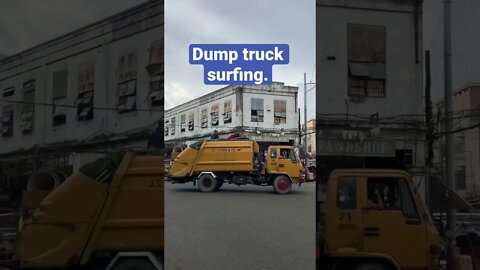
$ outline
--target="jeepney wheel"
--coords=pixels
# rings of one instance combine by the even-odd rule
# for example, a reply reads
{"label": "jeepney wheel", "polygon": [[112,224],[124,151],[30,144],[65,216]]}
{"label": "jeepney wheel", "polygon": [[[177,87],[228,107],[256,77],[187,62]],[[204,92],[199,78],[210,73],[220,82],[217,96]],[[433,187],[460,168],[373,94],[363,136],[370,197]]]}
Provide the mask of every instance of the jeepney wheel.
{"label": "jeepney wheel", "polygon": [[217,182],[218,182],[213,176],[208,174],[204,174],[197,180],[197,184],[198,188],[201,192],[212,192],[216,190],[217,186]]}
{"label": "jeepney wheel", "polygon": [[278,194],[286,194],[290,192],[292,185],[290,180],[288,177],[281,175],[279,176],[278,176],[274,179],[273,184],[274,191]]}

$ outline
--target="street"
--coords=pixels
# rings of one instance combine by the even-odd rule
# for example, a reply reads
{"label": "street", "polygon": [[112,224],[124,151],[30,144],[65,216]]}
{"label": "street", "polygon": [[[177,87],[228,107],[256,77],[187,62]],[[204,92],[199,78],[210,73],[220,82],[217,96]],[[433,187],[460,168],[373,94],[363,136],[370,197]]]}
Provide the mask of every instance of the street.
{"label": "street", "polygon": [[218,193],[200,193],[192,183],[182,184],[173,184],[166,182],[165,187],[165,238],[165,264],[167,270],[263,269],[287,270],[296,269],[315,269],[315,182],[308,182],[300,187],[294,186],[291,193],[286,195],[278,195],[274,193],[272,187],[262,187],[250,185],[240,186],[225,184]]}

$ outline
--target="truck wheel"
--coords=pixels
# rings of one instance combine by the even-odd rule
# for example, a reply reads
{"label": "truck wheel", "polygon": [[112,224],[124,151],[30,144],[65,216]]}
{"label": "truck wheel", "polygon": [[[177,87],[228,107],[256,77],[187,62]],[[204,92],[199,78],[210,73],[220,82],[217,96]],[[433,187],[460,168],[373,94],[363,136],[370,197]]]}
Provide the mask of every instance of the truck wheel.
{"label": "truck wheel", "polygon": [[138,258],[129,258],[127,259],[120,260],[117,264],[116,262],[115,266],[111,269],[114,270],[157,270],[155,266],[150,262],[146,259]]}
{"label": "truck wheel", "polygon": [[201,192],[212,192],[216,190],[217,184],[218,181],[212,176],[208,174],[204,174],[197,180],[197,184],[198,188]]}
{"label": "truck wheel", "polygon": [[290,192],[292,186],[289,178],[285,176],[281,175],[279,176],[278,176],[274,179],[273,184],[274,191],[278,194],[286,194]]}

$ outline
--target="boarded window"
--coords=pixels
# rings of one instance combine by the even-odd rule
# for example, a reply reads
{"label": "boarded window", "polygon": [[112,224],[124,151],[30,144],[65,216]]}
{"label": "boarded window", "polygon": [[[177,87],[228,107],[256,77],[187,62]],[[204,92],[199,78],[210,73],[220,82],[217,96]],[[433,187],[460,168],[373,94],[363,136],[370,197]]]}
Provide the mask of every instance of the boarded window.
{"label": "boarded window", "polygon": [[176,118],[174,117],[172,118],[171,119],[171,133],[169,134],[174,135],[175,135],[176,123]]}
{"label": "boarded window", "polygon": [[14,87],[7,87],[9,88],[5,88],[3,91],[3,97],[7,97],[15,95],[14,94]]}
{"label": "boarded window", "polygon": [[348,72],[349,76],[348,85],[348,93],[352,101],[359,101],[364,97],[385,97],[386,63],[386,27],[382,26],[363,25],[355,24],[348,24],[347,34],[348,44]]}
{"label": "boarded window", "polygon": [[264,100],[262,99],[251,98],[251,122],[263,122],[264,120]]}
{"label": "boarded window", "polygon": [[201,119],[201,128],[207,128],[208,126],[208,113],[207,108],[203,108],[202,110]]}
{"label": "boarded window", "polygon": [[163,63],[164,61],[164,44],[163,40],[155,40],[157,41],[153,41],[150,46],[150,53],[149,62],[152,63]]}
{"label": "boarded window", "polygon": [[181,116],[181,131],[182,133],[186,131],[186,116],[187,115],[183,114]]}
{"label": "boarded window", "polygon": [[29,133],[33,131],[35,108],[34,104],[35,100],[35,80],[31,80],[24,83],[23,88],[23,100],[24,104],[22,105],[21,120],[20,130],[24,133]]}
{"label": "boarded window", "polygon": [[223,119],[225,124],[227,123],[231,123],[232,121],[232,113],[231,100],[229,100],[224,102],[224,108]]}
{"label": "boarded window", "polygon": [[136,79],[136,69],[137,71],[136,64],[136,53],[132,51],[123,53],[119,56],[118,67],[118,81],[121,82]]}
{"label": "boarded window", "polygon": [[287,115],[286,114],[286,101],[284,100],[274,100],[274,123],[278,125],[279,124],[285,124],[286,122]]}
{"label": "boarded window", "polygon": [[9,137],[13,136],[14,118],[14,108],[13,104],[11,104],[3,106],[2,110],[0,128],[0,134],[4,137]]}
{"label": "boarded window", "polygon": [[121,82],[118,85],[118,92],[117,90],[118,95],[117,108],[119,113],[123,113],[130,112],[136,110],[136,80],[131,80],[127,81]]}
{"label": "boarded window", "polygon": [[[79,66],[79,88],[76,101],[77,111],[76,116],[78,121],[84,121],[88,120],[93,119],[94,115],[93,104],[94,106],[94,91],[95,71],[95,67],[94,62],[87,62],[89,63],[84,63]],[[58,122],[61,122],[61,117],[59,117]]]}
{"label": "boarded window", "polygon": [[53,73],[53,87],[52,98],[53,100],[66,97],[67,92],[67,88],[68,70],[64,69]]}
{"label": "boarded window", "polygon": [[150,107],[158,107],[163,108],[164,103],[163,94],[163,83],[164,85],[163,75],[155,75],[151,77],[150,84],[150,89],[148,96],[150,103]]}
{"label": "boarded window", "polygon": [[189,114],[188,129],[188,130],[193,131],[194,129],[194,122],[195,124],[194,117],[194,112],[190,112]]}
{"label": "boarded window", "polygon": [[211,111],[211,125],[214,126],[218,126],[219,124],[219,105],[217,104],[213,105],[212,104]]}

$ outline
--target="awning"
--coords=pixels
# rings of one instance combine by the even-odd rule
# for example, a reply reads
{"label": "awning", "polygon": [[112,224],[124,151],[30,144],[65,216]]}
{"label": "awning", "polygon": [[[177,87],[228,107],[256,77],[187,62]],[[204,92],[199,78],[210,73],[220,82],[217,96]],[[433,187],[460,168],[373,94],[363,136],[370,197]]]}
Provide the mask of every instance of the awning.
{"label": "awning", "polygon": [[461,210],[471,210],[472,206],[466,201],[456,192],[444,183],[441,178],[437,177],[431,177],[429,183],[429,200],[430,202],[429,207],[431,212],[435,211],[452,209]]}

